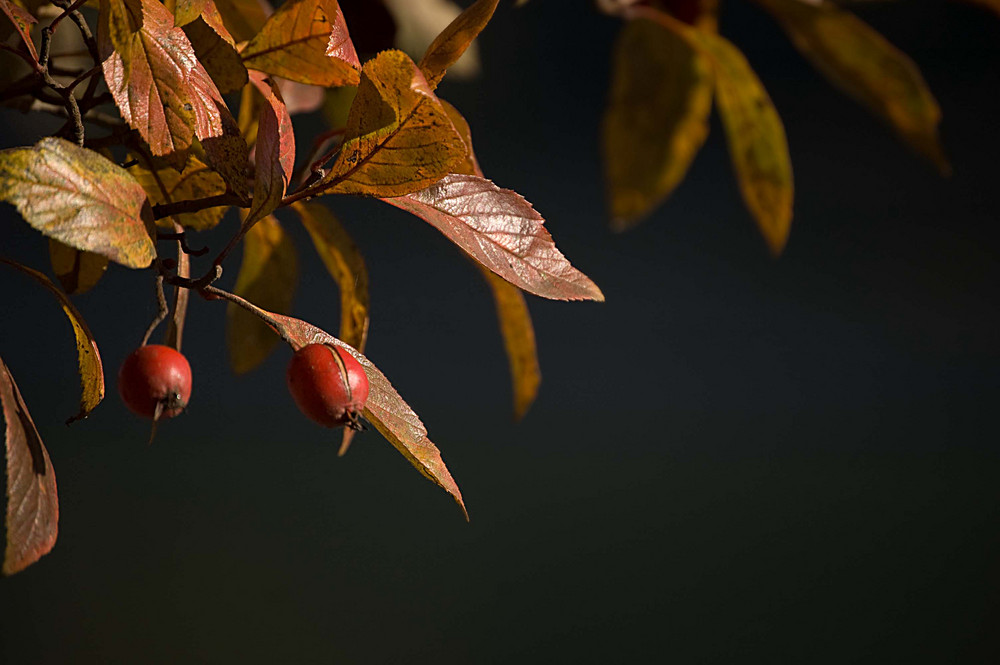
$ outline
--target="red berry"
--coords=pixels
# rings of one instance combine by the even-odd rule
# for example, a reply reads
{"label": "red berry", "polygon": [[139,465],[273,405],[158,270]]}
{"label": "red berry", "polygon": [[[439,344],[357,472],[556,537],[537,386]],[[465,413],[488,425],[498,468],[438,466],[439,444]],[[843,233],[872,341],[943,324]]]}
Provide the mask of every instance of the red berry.
{"label": "red berry", "polygon": [[332,344],[310,344],[300,349],[294,354],[287,370],[287,381],[289,389],[297,405],[305,415],[319,424],[329,427],[348,426],[359,430],[358,414],[364,407],[369,391],[369,383],[363,367],[350,353]]}
{"label": "red berry", "polygon": [[118,380],[119,392],[124,403],[133,412],[146,418],[171,418],[181,413],[189,402],[192,383],[191,368],[186,358],[173,348],[161,345],[144,345],[128,356],[120,368]]}

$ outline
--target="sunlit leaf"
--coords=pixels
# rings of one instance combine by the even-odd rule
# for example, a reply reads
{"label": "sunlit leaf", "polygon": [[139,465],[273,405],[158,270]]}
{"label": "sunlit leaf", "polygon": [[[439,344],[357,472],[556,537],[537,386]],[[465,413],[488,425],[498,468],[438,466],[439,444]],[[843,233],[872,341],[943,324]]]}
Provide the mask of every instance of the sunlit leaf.
{"label": "sunlit leaf", "polygon": [[629,228],[660,204],[683,179],[707,135],[713,88],[710,64],[681,37],[659,25],[646,21],[632,21],[625,25],[619,35],[614,61],[610,97],[603,124],[604,164],[613,226],[618,230]]}
{"label": "sunlit leaf", "polygon": [[284,339],[296,350],[311,343],[334,344],[343,348],[353,355],[363,367],[369,381],[369,394],[363,415],[416,468],[426,477],[434,482],[453,497],[468,519],[461,493],[440,455],[440,450],[428,439],[426,429],[417,415],[399,395],[382,372],[357,350],[322,330],[303,321],[264,310],[241,298],[226,294],[227,298],[263,318]]}
{"label": "sunlit leaf", "polygon": [[[237,90],[247,83],[248,75],[233,38],[225,27],[221,16],[212,0],[199,0],[198,14],[192,18],[187,14],[175,13],[177,25],[182,26],[194,50],[198,60],[205,68],[222,93],[229,93]],[[178,4],[177,10],[190,9],[194,3]]]}
{"label": "sunlit leaf", "polygon": [[0,399],[5,423],[6,501],[5,522],[6,542],[1,573],[5,575],[13,575],[35,562],[53,548],[57,537],[59,510],[55,474],[49,457],[16,384],[4,362],[0,358]]}
{"label": "sunlit leaf", "polygon": [[152,262],[155,250],[145,218],[152,224],[143,189],[129,173],[97,153],[58,138],[47,137],[31,148],[17,148],[0,151],[0,199],[12,203],[31,226],[45,235],[77,249],[94,252],[131,268],[144,268]]}
{"label": "sunlit leaf", "polygon": [[294,170],[295,148],[292,121],[275,83],[265,74],[255,71],[250,76],[251,83],[265,100],[259,111],[255,158],[256,164],[255,184],[252,205],[245,224],[251,225],[277,208],[286,191]]}
{"label": "sunlit leaf", "polygon": [[302,83],[325,86],[357,85],[360,64],[341,11],[336,0],[289,0],[272,15],[257,35],[251,39],[241,53],[247,67]]}
{"label": "sunlit leaf", "polygon": [[0,0],[0,9],[9,18],[11,23],[22,39],[33,59],[38,61],[38,55],[30,34],[32,27],[38,21],[29,12],[13,3],[8,0]]}
{"label": "sunlit leaf", "polygon": [[[395,41],[396,47],[415,58],[424,54],[430,44],[458,18],[463,11],[461,5],[451,0],[384,0],[394,19],[396,27]],[[448,65],[453,79],[467,79],[477,75],[480,70],[478,44],[473,41],[457,61]]]}
{"label": "sunlit leaf", "polygon": [[543,297],[561,300],[605,300],[600,290],[590,279],[573,267],[556,247],[544,224],[544,220],[525,199],[515,192],[498,187],[489,180],[474,175],[450,174],[430,187],[401,197],[383,198],[386,202],[412,213],[430,223],[477,261],[517,287]]}
{"label": "sunlit leaf", "polygon": [[102,361],[95,339],[82,316],[66,295],[43,274],[33,269],[10,260],[0,257],[0,263],[6,264],[28,275],[46,288],[57,298],[72,326],[76,342],[79,369],[82,390],[79,413],[71,418],[69,422],[84,418],[102,401],[105,393],[105,386]]}
{"label": "sunlit leaf", "polygon": [[[227,187],[221,176],[213,171],[196,157],[191,156],[181,173],[170,167],[158,163],[155,175],[141,163],[131,166],[129,171],[145,190],[152,204],[160,204],[209,197],[225,193]],[[228,208],[224,205],[189,213],[183,213],[175,216],[182,225],[193,230],[205,230],[215,227],[222,218]],[[161,225],[170,227],[169,220],[160,220]]]}
{"label": "sunlit leaf", "polygon": [[440,101],[448,117],[465,144],[465,154],[463,159],[452,166],[451,172],[469,175],[477,175],[482,177],[483,173],[481,169],[472,146],[471,130],[464,116],[450,103],[442,99]]}
{"label": "sunlit leaf", "polygon": [[[298,280],[298,262],[294,246],[280,224],[274,217],[266,216],[248,231],[243,241],[243,256],[234,291],[243,297],[277,311],[289,311]],[[230,302],[227,311],[227,342],[231,367],[236,373],[241,374],[252,370],[267,358],[278,340],[273,333],[260,319]]]}
{"label": "sunlit leaf", "polygon": [[779,254],[786,245],[792,218],[793,184],[790,158],[783,126],[775,108],[761,83],[740,51],[721,36],[692,27],[660,11],[638,6],[626,10],[629,17],[649,19],[675,32],[706,57],[712,66],[717,105],[727,136],[731,158],[744,200],[773,254]]}
{"label": "sunlit leaf", "polygon": [[102,255],[78,250],[51,238],[49,244],[50,261],[55,274],[66,293],[72,295],[84,293],[91,289],[100,279],[106,271],[108,264],[108,259]]}
{"label": "sunlit leaf", "polygon": [[369,324],[369,282],[367,269],[360,251],[342,225],[326,207],[318,203],[297,202],[292,205],[309,233],[315,247],[328,271],[337,283],[341,298],[341,312],[339,336],[347,344],[359,350],[364,350]]}
{"label": "sunlit leaf", "polygon": [[155,0],[127,0],[140,4],[142,26],[136,27],[137,19],[134,11],[111,11],[117,7],[132,7],[121,0],[101,0],[98,43],[106,82],[123,117],[148,143],[154,155],[163,155],[188,148],[194,135],[202,140],[223,135],[223,125],[220,110],[226,107],[215,84],[196,58],[193,48],[183,30],[173,26],[173,17],[165,7]]}
{"label": "sunlit leaf", "polygon": [[935,163],[946,174],[950,169],[938,140],[937,127],[941,117],[940,108],[915,64],[881,35],[854,15],[822,0],[757,0],[776,17],[795,46],[834,84],[882,117],[917,151]]}
{"label": "sunlit leaf", "polygon": [[385,51],[364,65],[360,85],[349,115],[343,145],[329,172],[312,190],[327,193],[344,193],[381,196],[399,196],[426,187],[449,172],[450,167],[462,159],[465,151],[464,145],[439,101],[429,88],[420,71],[410,58],[400,51]]}
{"label": "sunlit leaf", "polygon": [[435,88],[444,76],[448,68],[459,59],[490,20],[500,0],[478,0],[459,15],[438,35],[427,49],[419,65],[424,74],[430,87]]}

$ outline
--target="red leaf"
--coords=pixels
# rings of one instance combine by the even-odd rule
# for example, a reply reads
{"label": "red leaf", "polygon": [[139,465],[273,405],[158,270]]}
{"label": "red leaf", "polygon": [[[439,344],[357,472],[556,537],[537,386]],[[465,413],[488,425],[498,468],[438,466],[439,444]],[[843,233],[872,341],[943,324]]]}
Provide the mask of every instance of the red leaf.
{"label": "red leaf", "polygon": [[155,0],[136,0],[141,8],[141,25],[136,28],[136,17],[127,11],[113,11],[108,4],[119,0],[102,0],[98,39],[106,82],[124,119],[147,141],[154,155],[163,155],[187,148],[195,135],[202,140],[223,135],[223,122],[219,111],[226,106],[215,84],[198,60],[184,30],[173,26],[174,18],[165,7]]}
{"label": "red leaf", "polygon": [[30,35],[31,26],[37,22],[34,16],[21,7],[17,6],[8,0],[0,0],[0,8],[9,18],[24,42],[29,52],[35,61],[38,62],[38,55]]}
{"label": "red leaf", "polygon": [[302,83],[325,86],[357,85],[361,66],[341,11],[336,0],[290,0],[274,13],[256,36],[247,44],[242,53],[244,63],[247,67]]}
{"label": "red leaf", "polygon": [[420,66],[431,88],[435,88],[444,76],[447,69],[458,60],[491,19],[500,0],[479,0],[452,21],[434,40],[428,48],[420,62]]}
{"label": "red leaf", "polygon": [[55,544],[58,528],[58,501],[55,475],[50,459],[13,378],[0,358],[0,400],[6,426],[6,474],[7,500],[5,521],[6,541],[2,570],[3,575],[11,575],[22,570],[50,551]]}
{"label": "red leaf", "polygon": [[250,226],[277,208],[286,191],[294,170],[295,148],[292,121],[274,81],[265,74],[254,70],[250,75],[250,80],[266,101],[260,111],[255,152],[256,164],[256,176],[252,207],[244,224]]}
{"label": "red leaf", "polygon": [[556,247],[544,225],[544,220],[525,199],[515,192],[498,187],[490,181],[474,175],[449,174],[434,185],[407,195],[383,200],[420,217],[431,224],[480,263],[519,288],[546,298],[562,300],[605,300],[601,290],[582,273],[575,269]]}

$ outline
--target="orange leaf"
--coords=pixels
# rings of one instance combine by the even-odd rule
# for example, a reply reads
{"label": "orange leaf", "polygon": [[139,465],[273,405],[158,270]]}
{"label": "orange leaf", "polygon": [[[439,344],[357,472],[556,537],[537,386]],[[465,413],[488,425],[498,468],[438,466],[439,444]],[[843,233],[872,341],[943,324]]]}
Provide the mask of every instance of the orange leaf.
{"label": "orange leaf", "polygon": [[436,88],[450,66],[458,60],[491,19],[500,0],[478,0],[459,15],[438,35],[427,49],[419,64],[431,89]]}
{"label": "orange leaf", "polygon": [[302,83],[325,86],[357,85],[360,64],[341,11],[336,0],[290,0],[280,7],[242,50],[243,61],[247,67]]}
{"label": "orange leaf", "polygon": [[47,137],[31,148],[17,148],[0,151],[0,198],[15,205],[28,224],[45,235],[77,249],[94,252],[130,268],[144,268],[152,262],[156,252],[150,234],[152,223],[144,190],[129,173],[96,152],[57,138]]}
{"label": "orange leaf", "polygon": [[55,274],[66,293],[72,295],[84,293],[90,290],[100,279],[104,274],[108,265],[108,261],[106,257],[94,253],[81,251],[50,238],[49,243],[50,261]]}
{"label": "orange leaf", "polygon": [[212,0],[201,0],[196,6],[198,14],[192,17],[182,14],[182,8],[190,10],[194,3],[178,4],[175,10],[175,18],[177,26],[183,26],[184,31],[190,41],[198,60],[205,68],[222,93],[228,93],[239,89],[247,83],[248,77],[247,70],[237,49],[233,38],[225,27],[221,16]]}
{"label": "orange leaf", "polygon": [[0,401],[6,425],[5,443],[6,451],[6,514],[5,519],[6,543],[1,573],[5,575],[13,575],[35,562],[52,549],[57,539],[59,509],[55,475],[50,459],[14,380],[4,362],[0,358]]}
{"label": "orange leaf", "polygon": [[30,35],[32,27],[38,21],[29,12],[22,8],[7,0],[0,0],[0,9],[6,14],[24,42],[32,58],[37,62],[38,58],[37,52]]}
{"label": "orange leaf", "polygon": [[[245,42],[255,37],[267,21],[269,16],[274,11],[266,0],[215,0],[215,5],[223,19],[226,28],[237,42]],[[190,2],[195,6],[204,0],[178,0],[177,5],[179,12],[183,3]],[[197,10],[193,8],[188,11],[192,14]]]}
{"label": "orange leaf", "polygon": [[357,94],[351,107],[342,147],[328,174],[308,191],[312,193],[338,193],[380,196],[399,196],[426,187],[448,173],[450,168],[464,157],[465,147],[440,102],[429,88],[421,72],[408,56],[399,51],[385,51],[365,64]]}
{"label": "orange leaf", "polygon": [[256,174],[252,206],[244,223],[249,226],[274,211],[281,202],[293,173],[295,157],[295,148],[292,121],[274,81],[261,72],[254,71],[250,76],[251,83],[264,98],[264,102],[259,111],[256,138]]}

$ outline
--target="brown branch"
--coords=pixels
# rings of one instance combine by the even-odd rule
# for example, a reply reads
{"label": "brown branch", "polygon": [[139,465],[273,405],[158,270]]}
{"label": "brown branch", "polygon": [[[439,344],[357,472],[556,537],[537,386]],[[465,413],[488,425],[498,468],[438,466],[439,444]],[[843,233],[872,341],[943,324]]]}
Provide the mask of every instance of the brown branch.
{"label": "brown branch", "polygon": [[209,208],[221,206],[229,206],[248,207],[238,195],[233,192],[228,191],[223,194],[171,203],[165,203],[152,206],[153,217],[156,220],[178,214],[197,212]]}

